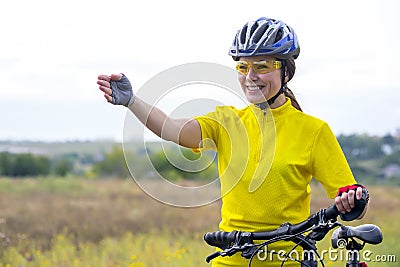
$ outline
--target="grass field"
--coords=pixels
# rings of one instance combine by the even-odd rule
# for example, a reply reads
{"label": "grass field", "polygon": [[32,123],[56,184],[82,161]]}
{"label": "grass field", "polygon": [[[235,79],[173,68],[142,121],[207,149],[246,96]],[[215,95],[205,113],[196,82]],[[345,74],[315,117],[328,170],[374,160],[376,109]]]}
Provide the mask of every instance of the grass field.
{"label": "grass field", "polygon": [[[0,267],[60,266],[64,267],[77,266],[208,266],[203,259],[214,250],[205,244],[202,238],[204,232],[217,230],[219,219],[220,202],[197,208],[176,208],[158,202],[147,195],[131,180],[90,180],[48,178],[15,180],[0,178]],[[384,242],[378,246],[365,246],[372,252],[370,266],[399,266],[400,251],[398,227],[400,219],[400,187],[369,187],[372,197],[369,211],[364,219],[351,224],[373,223],[380,226],[384,234]],[[325,198],[322,188],[314,184],[313,189],[312,207],[313,211],[327,206],[332,202]],[[397,262],[372,262],[376,255],[395,256]],[[328,249],[330,239],[326,238],[320,245],[320,249]],[[334,261],[326,261],[327,266],[345,266]]]}

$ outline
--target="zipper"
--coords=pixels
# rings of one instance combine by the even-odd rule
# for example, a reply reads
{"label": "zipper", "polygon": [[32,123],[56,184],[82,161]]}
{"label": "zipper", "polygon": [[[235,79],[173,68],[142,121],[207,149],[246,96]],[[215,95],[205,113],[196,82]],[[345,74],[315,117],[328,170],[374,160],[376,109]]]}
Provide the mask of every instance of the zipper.
{"label": "zipper", "polygon": [[261,160],[262,154],[262,150],[264,143],[264,132],[266,116],[266,113],[267,111],[265,106],[263,110],[263,115],[261,128],[260,143],[259,162],[258,160],[259,163]]}
{"label": "zipper", "polygon": [[258,127],[259,127],[260,134],[257,146],[257,149],[255,157],[255,162],[257,163],[255,167],[254,172],[250,181],[249,182],[249,186],[248,188],[249,192],[255,192],[261,185],[264,181],[264,180],[260,173],[262,171],[260,168],[261,161],[263,157],[262,152],[264,144],[264,132],[266,117],[266,112],[267,114],[266,108],[263,108],[261,114],[259,110],[256,115]]}
{"label": "zipper", "polygon": [[[263,138],[266,116],[266,107],[265,107],[261,110],[263,111],[263,115],[261,119],[260,132],[260,137],[257,148],[256,156],[256,160],[259,164],[260,163],[262,155],[262,150],[264,138]],[[257,119],[259,118],[258,116]]]}

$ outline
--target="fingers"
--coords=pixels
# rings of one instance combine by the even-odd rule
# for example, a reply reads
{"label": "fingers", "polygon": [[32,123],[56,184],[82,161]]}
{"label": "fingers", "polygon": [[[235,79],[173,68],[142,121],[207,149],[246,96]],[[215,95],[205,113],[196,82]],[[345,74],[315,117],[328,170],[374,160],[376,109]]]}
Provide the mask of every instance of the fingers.
{"label": "fingers", "polygon": [[354,197],[356,193],[354,190],[351,190],[347,193],[342,193],[342,195],[335,198],[335,203],[339,211],[339,212],[343,213],[350,212],[353,207],[355,206]]}
{"label": "fingers", "polygon": [[110,95],[106,94],[104,94],[104,98],[105,97],[107,101],[111,103],[112,101],[112,97]]}
{"label": "fingers", "polygon": [[117,81],[121,80],[122,76],[121,72],[120,74],[111,74],[110,78],[113,80]]}
{"label": "fingers", "polygon": [[102,80],[107,81],[109,82],[111,78],[111,76],[106,75],[102,74],[98,76],[98,80]]}
{"label": "fingers", "polygon": [[363,188],[359,187],[358,186],[356,193],[356,197],[358,200],[362,198]]}
{"label": "fingers", "polygon": [[[356,193],[356,198],[359,199],[363,198],[362,197],[363,189],[360,187],[358,187],[356,192],[355,195]],[[365,215],[368,209],[368,201],[362,213],[357,219],[359,219],[359,220],[363,218]]]}
{"label": "fingers", "polygon": [[[337,208],[339,212],[344,213],[342,214],[346,213],[346,209],[343,204],[342,201],[341,196],[339,196],[335,198],[335,203]],[[346,192],[345,194],[347,194]],[[343,194],[342,195],[343,197]]]}
{"label": "fingers", "polygon": [[354,195],[355,197],[355,192],[354,190],[350,190],[348,193],[347,200],[350,207],[350,209],[354,207],[355,206]]}
{"label": "fingers", "polygon": [[104,92],[104,96],[108,102],[112,102],[112,92],[110,82],[112,80],[117,81],[121,80],[122,76],[121,72],[120,74],[116,74],[106,75],[102,74],[98,76],[97,84],[99,85],[99,89]]}
{"label": "fingers", "polygon": [[109,81],[110,81],[111,77],[106,75],[99,75],[98,77],[97,84],[99,85],[99,89],[105,93],[107,95],[111,96],[112,92]]}

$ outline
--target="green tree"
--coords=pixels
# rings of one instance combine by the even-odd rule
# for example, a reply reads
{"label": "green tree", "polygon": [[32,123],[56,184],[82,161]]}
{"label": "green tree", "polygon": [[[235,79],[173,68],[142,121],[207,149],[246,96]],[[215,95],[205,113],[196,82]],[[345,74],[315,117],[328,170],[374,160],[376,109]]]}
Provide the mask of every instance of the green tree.
{"label": "green tree", "polygon": [[28,176],[48,175],[50,172],[50,168],[51,166],[50,161],[47,157],[41,156],[36,156],[32,154],[28,153],[24,153],[22,154],[18,154],[14,155],[10,154],[12,163],[10,175],[19,177]]}
{"label": "green tree", "polygon": [[70,161],[70,160],[64,158],[56,162],[54,171],[56,175],[64,177],[69,173],[71,172],[73,168],[73,164]]}
{"label": "green tree", "polygon": [[201,155],[204,157],[201,161],[199,153],[195,153],[190,149],[181,147],[178,149],[162,149],[154,153],[150,153],[150,159],[156,171],[164,178],[171,181],[184,179],[193,180],[214,180],[217,176],[217,168],[215,162],[212,157],[213,155],[209,154],[206,152]]}
{"label": "green tree", "polygon": [[382,138],[377,137],[373,137],[366,135],[358,135],[352,134],[354,135],[341,135],[337,138],[346,156],[350,160],[355,159],[360,160],[373,159],[377,159],[383,156],[382,146],[383,144]]}
{"label": "green tree", "polygon": [[11,154],[7,152],[4,152],[0,153],[0,175],[6,176],[10,176],[12,175],[12,171],[13,159]]}
{"label": "green tree", "polygon": [[381,159],[381,167],[385,167],[392,164],[399,165],[400,165],[400,151],[397,151],[389,155],[387,155]]}
{"label": "green tree", "polygon": [[[98,162],[93,165],[93,169],[95,173],[101,176],[108,176],[121,177],[121,178],[129,176],[129,170],[126,164],[124,153],[123,149],[119,146],[114,146],[110,152],[105,155],[103,160]],[[129,159],[133,157],[133,155],[129,155]]]}
{"label": "green tree", "polygon": [[382,139],[383,143],[386,144],[391,145],[395,144],[396,140],[395,139],[392,135],[388,134],[382,137]]}

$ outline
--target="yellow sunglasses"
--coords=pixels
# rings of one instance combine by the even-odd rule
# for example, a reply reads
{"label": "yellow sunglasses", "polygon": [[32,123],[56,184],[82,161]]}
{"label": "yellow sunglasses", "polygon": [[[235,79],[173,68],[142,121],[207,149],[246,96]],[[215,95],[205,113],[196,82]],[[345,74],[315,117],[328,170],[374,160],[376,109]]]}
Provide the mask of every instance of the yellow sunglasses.
{"label": "yellow sunglasses", "polygon": [[236,65],[236,69],[239,73],[243,75],[247,75],[251,67],[252,67],[254,71],[258,74],[263,74],[271,72],[282,67],[282,65],[281,61],[271,60],[265,60],[261,61],[257,61],[252,63],[245,61],[238,61]]}

